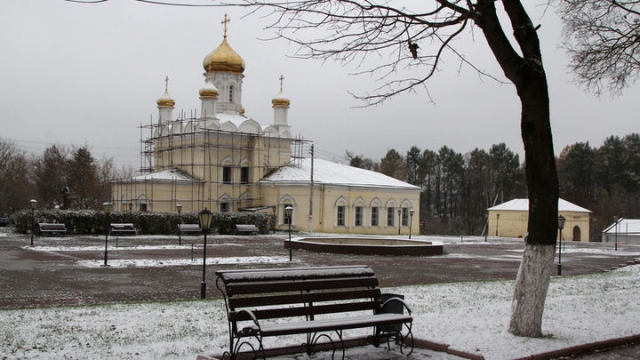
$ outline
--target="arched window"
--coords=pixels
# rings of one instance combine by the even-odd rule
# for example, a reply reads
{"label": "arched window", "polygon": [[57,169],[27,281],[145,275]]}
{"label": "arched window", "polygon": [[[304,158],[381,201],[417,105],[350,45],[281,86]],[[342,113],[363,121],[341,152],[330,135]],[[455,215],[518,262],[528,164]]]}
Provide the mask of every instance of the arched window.
{"label": "arched window", "polygon": [[336,201],[335,206],[335,226],[346,226],[347,222],[347,209],[348,203],[344,197],[342,197]]}
{"label": "arched window", "polygon": [[229,87],[229,102],[233,102],[234,91],[234,87],[235,86],[231,85]]}

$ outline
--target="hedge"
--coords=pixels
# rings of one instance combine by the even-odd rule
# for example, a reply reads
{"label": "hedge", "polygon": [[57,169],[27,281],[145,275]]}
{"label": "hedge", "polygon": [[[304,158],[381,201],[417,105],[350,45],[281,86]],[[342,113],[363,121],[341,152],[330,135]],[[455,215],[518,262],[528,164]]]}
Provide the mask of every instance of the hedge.
{"label": "hedge", "polygon": [[[178,222],[189,224],[198,224],[198,212],[183,213],[180,218],[174,213],[124,212],[113,212],[107,216],[103,211],[87,210],[36,210],[34,214],[35,223],[43,222],[50,223],[65,223],[68,234],[86,235],[91,234],[105,234],[107,223],[133,223],[139,234],[148,234],[165,235],[176,234]],[[263,213],[213,213],[212,227],[219,234],[234,234],[236,224],[255,224],[261,234],[266,234],[275,229],[275,216]],[[32,214],[29,209],[16,213],[15,220],[15,228],[16,232],[25,234],[29,232],[32,220]]]}

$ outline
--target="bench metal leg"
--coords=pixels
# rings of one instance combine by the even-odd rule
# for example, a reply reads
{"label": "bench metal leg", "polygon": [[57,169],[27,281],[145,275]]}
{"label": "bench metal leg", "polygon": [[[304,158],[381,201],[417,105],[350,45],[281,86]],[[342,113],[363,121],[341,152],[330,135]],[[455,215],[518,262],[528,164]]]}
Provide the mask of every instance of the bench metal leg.
{"label": "bench metal leg", "polygon": [[390,350],[391,346],[392,337],[400,348],[400,352],[404,355],[404,348],[411,346],[410,347],[409,352],[405,355],[409,356],[413,352],[414,346],[414,341],[412,331],[412,322],[383,326],[378,326],[375,328],[374,341],[374,346],[379,346],[382,335],[387,335],[387,345]]}

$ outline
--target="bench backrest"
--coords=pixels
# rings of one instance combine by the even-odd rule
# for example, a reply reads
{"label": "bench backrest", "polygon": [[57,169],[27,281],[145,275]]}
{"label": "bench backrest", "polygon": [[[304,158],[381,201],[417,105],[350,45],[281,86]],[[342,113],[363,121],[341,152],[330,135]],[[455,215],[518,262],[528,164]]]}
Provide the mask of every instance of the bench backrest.
{"label": "bench backrest", "polygon": [[242,310],[251,310],[258,319],[302,317],[312,320],[318,315],[359,311],[377,312],[380,307],[378,281],[372,269],[366,266],[335,266],[331,267],[296,268],[286,269],[265,269],[217,271],[217,286],[224,295],[229,318],[241,321],[250,319]]}
{"label": "bench backrest", "polygon": [[202,230],[198,224],[179,224],[177,228],[181,231],[202,231]]}
{"label": "bench backrest", "polygon": [[111,223],[110,225],[112,229],[116,229],[121,230],[119,229],[126,230],[134,230],[135,228],[133,223]]}
{"label": "bench backrest", "polygon": [[64,223],[38,223],[39,228],[45,230],[66,230],[66,227]]}

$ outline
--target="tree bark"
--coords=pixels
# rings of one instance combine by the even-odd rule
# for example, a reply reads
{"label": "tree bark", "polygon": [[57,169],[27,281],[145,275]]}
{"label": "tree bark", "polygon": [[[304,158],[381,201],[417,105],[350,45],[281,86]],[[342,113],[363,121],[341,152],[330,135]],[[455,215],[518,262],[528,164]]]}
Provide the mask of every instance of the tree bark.
{"label": "tree bark", "polygon": [[543,334],[541,330],[542,316],[554,258],[557,227],[558,183],[550,120],[548,86],[541,56],[539,40],[535,29],[520,1],[514,0],[503,0],[502,3],[509,18],[521,56],[512,46],[505,34],[496,13],[494,0],[480,0],[475,17],[476,22],[481,28],[495,57],[506,75],[514,84],[521,102],[521,131],[525,152],[525,165],[529,202],[528,233],[525,239],[525,250],[517,278],[512,307],[512,314],[509,330],[513,335],[532,337],[539,337]]}

